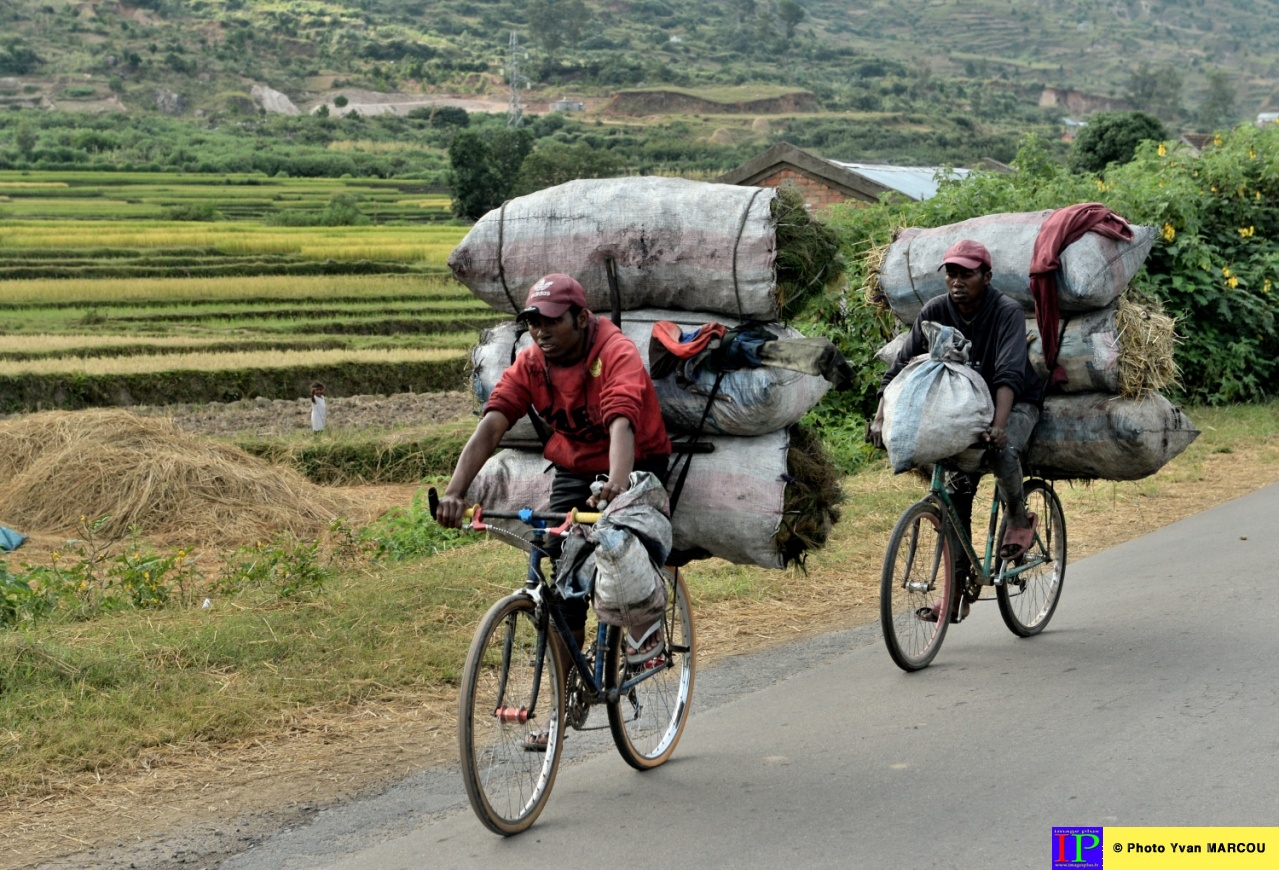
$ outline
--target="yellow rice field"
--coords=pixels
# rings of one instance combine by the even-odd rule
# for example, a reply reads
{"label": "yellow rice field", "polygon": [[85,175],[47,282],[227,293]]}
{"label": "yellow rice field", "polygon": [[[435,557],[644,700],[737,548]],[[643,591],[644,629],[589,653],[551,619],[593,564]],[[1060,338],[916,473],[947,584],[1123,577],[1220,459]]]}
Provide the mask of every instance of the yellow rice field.
{"label": "yellow rice field", "polygon": [[81,222],[65,221],[15,221],[0,224],[0,248],[115,248],[138,249],[204,247],[235,254],[292,254],[318,260],[384,260],[445,266],[449,254],[467,232],[467,227],[446,225],[307,227],[275,227],[253,222],[178,222],[144,221]]}
{"label": "yellow rice field", "polygon": [[59,279],[39,279],[0,281],[0,305],[23,305],[80,303],[84,304],[159,301],[248,301],[347,298],[362,298],[419,296],[425,299],[469,294],[467,289],[448,275],[374,275],[340,276],[288,276],[69,280]]}
{"label": "yellow rice field", "polygon": [[24,361],[0,361],[0,377],[60,374],[110,375],[145,374],[170,371],[217,371],[303,367],[326,367],[347,364],[381,364],[446,361],[465,357],[468,351],[457,349],[397,349],[238,352],[234,353],[199,353],[90,358],[70,357]]}

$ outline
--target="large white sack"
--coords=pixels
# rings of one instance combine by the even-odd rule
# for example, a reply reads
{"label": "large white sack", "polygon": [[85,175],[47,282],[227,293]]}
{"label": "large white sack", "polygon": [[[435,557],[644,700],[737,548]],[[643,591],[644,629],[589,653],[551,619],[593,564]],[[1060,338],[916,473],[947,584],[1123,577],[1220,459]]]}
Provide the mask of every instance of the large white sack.
{"label": "large white sack", "polygon": [[584,286],[589,308],[600,313],[612,310],[605,261],[614,259],[622,309],[663,308],[719,312],[744,319],[773,320],[779,316],[775,295],[776,224],[770,209],[777,193],[774,189],[707,183],[659,176],[576,180],[512,200],[482,217],[451,254],[448,263],[454,274],[484,302],[499,311],[519,313],[531,284],[547,273],[568,273]]}
{"label": "large white sack", "polygon": [[[824,378],[764,365],[725,374],[704,428],[706,433],[750,437],[782,429],[796,422],[822,399],[830,385]],[[675,373],[654,382],[666,427],[675,433],[696,431],[716,376],[703,367],[696,382],[681,384]],[[512,320],[485,331],[472,354],[472,388],[482,403],[487,401],[502,372],[513,360],[513,351],[529,345],[532,339],[525,333],[516,344],[516,324]],[[740,324],[738,320],[710,313],[646,309],[623,313],[622,332],[635,343],[647,370],[649,341],[654,322],[670,319],[687,332],[714,320],[731,328]],[[510,438],[522,440],[537,438],[531,422],[525,416],[511,431]],[[776,323],[765,327],[780,338],[801,338],[801,332]]]}
{"label": "large white sack", "polygon": [[[938,271],[947,249],[958,240],[973,239],[985,245],[992,258],[992,286],[1015,299],[1025,310],[1034,311],[1030,289],[1030,266],[1036,237],[1052,210],[1039,212],[992,214],[932,229],[908,228],[902,231],[889,248],[879,274],[879,284],[894,314],[905,323],[912,323],[925,302],[946,292],[944,271]],[[1110,239],[1096,233],[1088,233],[1062,251],[1057,281],[1060,311],[1081,311],[1105,307],[1120,295],[1147,258],[1155,236],[1155,227],[1133,225],[1134,240],[1127,242]]]}
{"label": "large white sack", "polygon": [[929,321],[922,324],[930,347],[929,353],[915,358],[903,368],[885,389],[883,397],[883,437],[893,469],[899,473],[955,456],[971,446],[989,426],[994,414],[994,405],[988,388],[980,374],[967,364],[971,343],[953,328]]}
{"label": "large white sack", "polygon": [[1034,473],[1056,479],[1136,480],[1153,474],[1183,451],[1199,434],[1189,419],[1163,396],[1153,392],[1138,400],[1097,393],[1048,396],[1031,442],[1027,462]]}
{"label": "large white sack", "polygon": [[[788,432],[780,431],[753,438],[710,437],[715,450],[709,454],[695,454],[680,499],[672,515],[673,556],[702,549],[714,556],[739,564],[753,564],[768,568],[785,567],[775,539],[782,524],[787,471]],[[548,509],[553,472],[539,453],[504,449],[488,460],[468,490],[466,500],[492,510]],[[523,536],[529,529],[517,521],[493,521],[496,525]],[[679,458],[666,489],[673,489],[683,458]]]}
{"label": "large white sack", "polygon": [[[1058,360],[1069,379],[1055,388],[1057,392],[1070,393],[1096,392],[1107,393],[1120,393],[1120,347],[1116,304],[1105,308],[1063,315]],[[1031,315],[1026,318],[1026,327],[1029,359],[1039,375],[1047,381],[1048,373],[1044,360],[1042,342],[1036,319]],[[876,358],[886,366],[891,366],[909,335],[908,331],[897,335],[876,352]]]}

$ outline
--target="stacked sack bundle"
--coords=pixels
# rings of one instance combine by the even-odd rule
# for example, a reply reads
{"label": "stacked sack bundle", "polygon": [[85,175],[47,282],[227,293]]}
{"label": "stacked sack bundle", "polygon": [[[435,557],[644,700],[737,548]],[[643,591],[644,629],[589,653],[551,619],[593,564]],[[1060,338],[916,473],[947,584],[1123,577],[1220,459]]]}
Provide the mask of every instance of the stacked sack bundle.
{"label": "stacked sack bundle", "polygon": [[[655,323],[673,323],[687,335],[708,324],[754,328],[754,334],[773,338],[764,347],[809,341],[779,322],[795,286],[778,280],[779,262],[794,243],[795,204],[783,202],[775,190],[662,178],[628,178],[575,181],[512,200],[479,220],[448,260],[455,276],[495,310],[518,314],[529,285],[551,271],[571,274],[584,287],[589,306],[598,316],[614,318],[651,368],[648,352]],[[663,416],[675,447],[668,489],[673,491],[687,461],[688,469],[672,519],[674,564],[712,555],[737,563],[779,568],[824,542],[837,513],[838,475],[796,422],[821,399],[831,384],[820,375],[764,364],[724,370],[703,354],[654,379]],[[505,448],[485,464],[466,497],[493,509],[548,505],[551,481],[532,420],[524,419],[508,433]],[[485,332],[473,354],[473,388],[482,402],[488,398],[502,372],[530,340],[512,320]],[[695,439],[709,452],[681,452],[681,442]],[[779,231],[779,212],[789,221],[790,237]],[[799,224],[809,220],[798,201]]]}
{"label": "stacked sack bundle", "polygon": [[[1199,435],[1187,417],[1158,392],[1175,381],[1173,320],[1126,297],[1126,288],[1149,254],[1155,231],[1153,227],[1131,226],[1129,240],[1087,231],[1059,252],[1057,270],[1051,277],[1060,320],[1055,335],[1057,380],[1049,388],[1026,462],[1035,473],[1051,478],[1131,480],[1149,476],[1179,454]],[[1032,362],[1046,382],[1055,380],[1047,362],[1031,285],[1038,237],[1055,212],[993,214],[933,229],[904,229],[886,250],[878,275],[878,294],[902,322],[910,324],[928,299],[946,293],[945,274],[936,270],[950,244],[973,238],[987,247],[992,259],[992,285],[1027,309],[1027,342]],[[878,354],[886,363],[895,357],[900,336]]]}

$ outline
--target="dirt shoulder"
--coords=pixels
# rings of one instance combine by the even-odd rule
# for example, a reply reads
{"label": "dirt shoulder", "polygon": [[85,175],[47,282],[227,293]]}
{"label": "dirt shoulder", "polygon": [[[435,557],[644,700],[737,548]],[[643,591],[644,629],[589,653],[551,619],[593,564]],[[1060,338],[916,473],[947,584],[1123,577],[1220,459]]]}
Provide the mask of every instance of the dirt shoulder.
{"label": "dirt shoulder", "polygon": [[[336,713],[330,710],[300,710],[286,733],[231,746],[176,747],[141,758],[135,770],[99,777],[87,774],[77,787],[33,802],[0,803],[0,867],[208,867],[329,805],[379,791],[419,769],[453,760],[454,696],[444,692],[409,696]],[[850,505],[828,548],[810,558],[807,574],[788,575],[757,601],[697,606],[702,664],[828,630],[872,622],[876,618],[878,565],[892,519],[856,516],[855,506],[864,498],[872,502],[887,493],[907,498],[924,488],[916,478],[885,473],[860,475],[847,481]],[[1135,483],[1059,487],[1068,520],[1072,562],[1279,480],[1279,441],[1273,438],[1259,447],[1185,456],[1152,478]]]}

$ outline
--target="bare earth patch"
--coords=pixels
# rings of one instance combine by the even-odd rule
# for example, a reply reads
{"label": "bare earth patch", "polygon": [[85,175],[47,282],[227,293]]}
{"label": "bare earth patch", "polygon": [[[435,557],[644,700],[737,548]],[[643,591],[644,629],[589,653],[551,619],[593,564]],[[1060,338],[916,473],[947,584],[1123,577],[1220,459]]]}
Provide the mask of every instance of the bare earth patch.
{"label": "bare earth patch", "polygon": [[[411,695],[347,710],[300,710],[277,736],[236,745],[175,747],[148,753],[132,772],[101,777],[86,773],[80,781],[38,801],[10,799],[0,804],[0,867],[156,867],[208,866],[329,804],[374,792],[422,767],[454,760],[455,698],[449,693]],[[904,506],[925,490],[917,477],[865,474],[846,481],[849,502],[827,548],[809,559],[807,574],[760,573],[765,590],[757,601],[695,604],[703,663],[793,640],[809,634],[871,622],[877,618],[878,580],[883,547],[898,508],[857,517],[857,502]],[[1059,485],[1068,523],[1070,561],[1075,561],[1279,480],[1274,439],[1259,448],[1211,454],[1190,463],[1183,457],[1148,480],[1127,484]],[[403,505],[404,488],[392,488],[386,495]]]}
{"label": "bare earth patch", "polygon": [[[257,398],[228,403],[219,403],[132,407],[127,409],[139,415],[172,417],[179,427],[192,433],[222,437],[241,435],[263,437],[286,435],[310,430],[311,401],[308,397],[290,400]],[[327,398],[327,428],[331,431],[374,431],[451,422],[478,410],[477,400],[470,391],[435,393],[402,393],[389,396],[363,395]]]}

